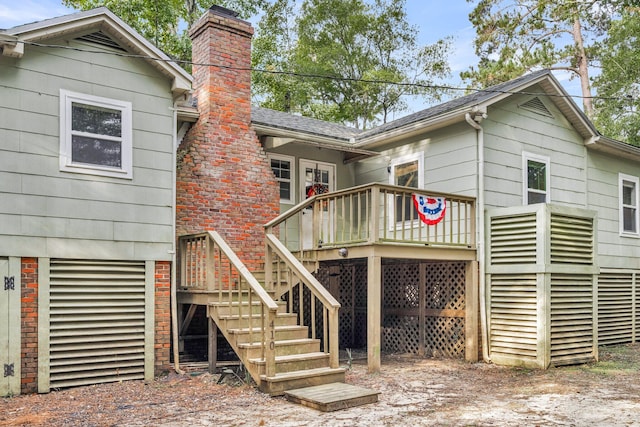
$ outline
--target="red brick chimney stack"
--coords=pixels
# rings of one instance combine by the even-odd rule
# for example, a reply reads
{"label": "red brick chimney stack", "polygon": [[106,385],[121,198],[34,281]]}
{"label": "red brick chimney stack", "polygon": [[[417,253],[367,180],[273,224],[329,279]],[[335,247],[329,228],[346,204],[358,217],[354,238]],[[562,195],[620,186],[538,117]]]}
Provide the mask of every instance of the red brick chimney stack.
{"label": "red brick chimney stack", "polygon": [[279,190],[268,161],[256,135],[250,127],[251,113],[251,38],[254,30],[248,22],[238,19],[233,11],[215,6],[206,12],[191,29],[194,87],[194,91],[200,116],[198,121],[189,131],[178,149],[177,194],[177,231],[179,235],[215,230],[219,232],[247,265],[257,267],[264,261],[264,224],[279,214]]}

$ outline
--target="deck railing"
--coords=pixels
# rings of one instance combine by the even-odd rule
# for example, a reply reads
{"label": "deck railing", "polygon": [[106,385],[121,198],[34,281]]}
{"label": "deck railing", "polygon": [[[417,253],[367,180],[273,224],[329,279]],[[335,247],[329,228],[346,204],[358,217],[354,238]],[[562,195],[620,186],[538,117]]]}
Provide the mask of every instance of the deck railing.
{"label": "deck railing", "polygon": [[[311,197],[266,224],[265,228],[266,234],[277,234],[286,247],[302,259],[313,250],[363,244],[369,244],[390,242],[394,243],[460,247],[475,247],[476,210],[474,198],[425,190],[381,184],[368,184],[343,190]],[[413,193],[433,198],[444,198],[446,209],[443,218],[437,224],[427,225],[421,221],[412,201]]]}
{"label": "deck railing", "polygon": [[[242,323],[240,327],[249,329],[249,342],[260,342],[263,356],[266,363],[266,376],[275,376],[275,338],[274,326],[278,306],[265,290],[218,233],[213,230],[204,233],[180,237],[179,242],[180,264],[180,285],[181,289],[208,293],[211,297],[209,301],[228,306],[228,313],[237,315]],[[260,337],[254,338],[254,324],[261,324]],[[259,305],[259,309],[255,310],[255,305]]]}
{"label": "deck railing", "polygon": [[[267,288],[276,290],[281,283],[287,288],[282,292],[288,304],[288,312],[297,312],[300,326],[308,326],[311,339],[321,338],[322,351],[330,354],[330,368],[337,368],[339,363],[339,317],[338,313],[340,306],[338,302],[320,282],[309,272],[299,260],[294,257],[280,240],[274,234],[266,234],[266,243],[265,275]],[[322,330],[322,334],[315,329],[319,326]]]}

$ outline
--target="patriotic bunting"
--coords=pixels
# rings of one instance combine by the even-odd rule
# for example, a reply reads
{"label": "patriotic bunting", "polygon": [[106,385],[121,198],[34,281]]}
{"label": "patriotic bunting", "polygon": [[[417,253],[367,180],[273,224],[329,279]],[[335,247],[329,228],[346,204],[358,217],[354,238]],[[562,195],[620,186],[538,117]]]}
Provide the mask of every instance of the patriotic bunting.
{"label": "patriotic bunting", "polygon": [[428,225],[434,225],[439,223],[444,217],[446,209],[446,202],[444,197],[430,197],[413,193],[412,197],[414,205],[422,222]]}

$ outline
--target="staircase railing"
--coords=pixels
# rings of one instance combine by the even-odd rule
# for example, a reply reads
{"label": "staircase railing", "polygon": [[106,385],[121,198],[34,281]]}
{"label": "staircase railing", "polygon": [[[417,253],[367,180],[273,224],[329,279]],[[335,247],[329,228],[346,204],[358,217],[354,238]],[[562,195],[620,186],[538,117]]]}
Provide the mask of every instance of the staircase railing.
{"label": "staircase railing", "polygon": [[[278,306],[220,235],[214,231],[209,231],[204,233],[179,237],[180,263],[180,287],[185,290],[192,290],[211,294],[219,304],[228,306],[228,313],[239,315],[242,327],[248,328],[251,342],[258,341],[253,339],[253,325],[259,322],[261,326],[260,338],[262,353],[266,366],[266,376],[275,376],[275,333],[274,326]],[[258,303],[260,307],[259,313],[254,313],[254,307]],[[242,300],[249,304],[240,304]]]}
{"label": "staircase railing", "polygon": [[[265,275],[267,288],[275,289],[275,283],[287,282],[288,288],[286,292],[289,312],[297,311],[300,325],[309,327],[310,333],[310,338],[315,339],[320,336],[317,330],[318,323],[321,319],[322,337],[322,351],[329,353],[330,367],[337,368],[339,364],[339,317],[338,313],[340,306],[338,302],[320,282],[293,255],[274,234],[266,234],[266,243]],[[297,295],[294,294],[294,286],[297,286]],[[318,316],[318,303],[321,312]],[[294,308],[297,302],[297,310]]]}
{"label": "staircase railing", "polygon": [[[414,188],[380,184],[369,184],[338,191],[314,196],[298,204],[265,225],[266,234],[277,234],[286,247],[300,259],[310,256],[314,250],[362,244],[394,243],[467,248],[475,248],[476,213],[475,198]],[[433,198],[443,198],[445,208],[443,218],[435,224],[425,224],[420,220],[412,198],[415,193]]]}

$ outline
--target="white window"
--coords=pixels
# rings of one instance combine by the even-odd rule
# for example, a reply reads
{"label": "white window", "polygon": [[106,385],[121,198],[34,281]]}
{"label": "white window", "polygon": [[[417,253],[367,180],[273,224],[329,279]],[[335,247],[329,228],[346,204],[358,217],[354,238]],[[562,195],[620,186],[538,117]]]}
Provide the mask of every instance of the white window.
{"label": "white window", "polygon": [[295,203],[294,196],[294,180],[295,172],[294,168],[295,160],[293,157],[282,155],[269,153],[268,156],[272,170],[276,179],[279,183],[280,193],[280,203]]}
{"label": "white window", "polygon": [[60,90],[60,169],[64,171],[125,178],[132,178],[132,103]]}
{"label": "white window", "polygon": [[550,161],[549,157],[523,152],[522,158],[523,162],[522,166],[523,172],[523,204],[527,205],[539,203],[550,203]]}
{"label": "white window", "polygon": [[[389,184],[414,188],[418,189],[424,187],[424,168],[423,159],[424,157],[422,152],[418,152],[410,155],[404,156],[391,160],[389,167]],[[413,203],[410,195],[404,197],[397,195],[393,203],[394,207],[391,213],[392,220],[396,222],[407,221],[411,219],[412,215],[415,219],[415,214],[411,213],[414,209]]]}
{"label": "white window", "polygon": [[640,199],[639,194],[639,178],[623,174],[619,174],[619,201],[620,199],[619,211],[620,233],[625,235],[640,236],[639,223],[639,203]]}

